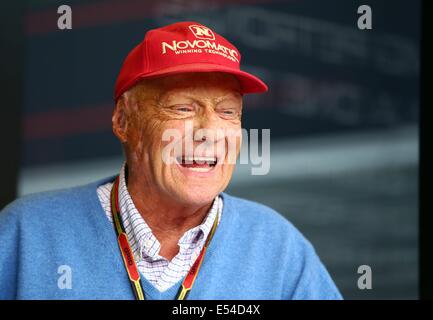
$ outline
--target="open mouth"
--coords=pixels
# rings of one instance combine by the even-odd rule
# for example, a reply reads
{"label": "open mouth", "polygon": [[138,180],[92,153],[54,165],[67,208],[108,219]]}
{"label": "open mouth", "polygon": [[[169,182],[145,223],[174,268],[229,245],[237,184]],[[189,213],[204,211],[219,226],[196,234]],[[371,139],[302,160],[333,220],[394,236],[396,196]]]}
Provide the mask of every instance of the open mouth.
{"label": "open mouth", "polygon": [[180,156],[176,158],[179,165],[185,168],[198,172],[206,172],[211,170],[215,167],[217,163],[217,159],[216,157],[212,157],[194,156],[195,157],[187,156]]}

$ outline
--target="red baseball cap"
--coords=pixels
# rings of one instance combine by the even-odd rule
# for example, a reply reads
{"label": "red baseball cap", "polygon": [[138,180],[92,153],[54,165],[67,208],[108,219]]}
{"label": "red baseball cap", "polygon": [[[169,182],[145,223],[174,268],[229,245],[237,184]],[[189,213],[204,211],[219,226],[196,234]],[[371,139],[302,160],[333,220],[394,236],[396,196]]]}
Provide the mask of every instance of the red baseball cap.
{"label": "red baseball cap", "polygon": [[143,41],[130,52],[124,62],[115,84],[115,101],[119,98],[123,93],[143,79],[192,72],[224,72],[236,76],[240,83],[242,93],[256,93],[268,91],[267,85],[256,76],[240,70],[241,55],[235,46],[221,36],[204,25],[191,21],[186,21],[151,30],[146,33]]}

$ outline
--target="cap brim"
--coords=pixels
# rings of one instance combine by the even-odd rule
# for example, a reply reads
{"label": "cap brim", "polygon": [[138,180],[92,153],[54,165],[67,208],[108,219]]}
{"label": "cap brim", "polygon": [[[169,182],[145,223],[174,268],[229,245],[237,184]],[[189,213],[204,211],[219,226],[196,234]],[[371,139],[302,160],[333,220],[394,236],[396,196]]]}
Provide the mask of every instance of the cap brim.
{"label": "cap brim", "polygon": [[240,84],[242,94],[267,92],[268,86],[261,80],[257,77],[249,73],[243,71],[209,63],[191,63],[163,69],[150,73],[143,74],[136,77],[132,83],[126,85],[127,89],[121,90],[123,92],[130,88],[141,80],[149,78],[153,78],[184,73],[203,72],[222,72],[234,75],[238,80]]}

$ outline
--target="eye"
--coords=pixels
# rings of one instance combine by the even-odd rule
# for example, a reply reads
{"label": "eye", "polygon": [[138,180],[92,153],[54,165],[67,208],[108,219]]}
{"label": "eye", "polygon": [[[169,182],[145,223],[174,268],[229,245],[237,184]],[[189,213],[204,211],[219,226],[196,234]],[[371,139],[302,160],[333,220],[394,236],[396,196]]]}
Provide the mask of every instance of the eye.
{"label": "eye", "polygon": [[174,116],[181,117],[189,117],[194,116],[196,111],[196,107],[194,104],[190,104],[186,103],[187,104],[177,104],[169,106],[168,106],[167,110]]}
{"label": "eye", "polygon": [[174,110],[182,112],[192,112],[194,111],[194,107],[190,105],[175,105],[173,108]]}
{"label": "eye", "polygon": [[225,109],[221,109],[218,111],[221,117],[225,119],[237,119],[239,118],[239,114],[238,110],[237,110],[233,108],[223,108]]}

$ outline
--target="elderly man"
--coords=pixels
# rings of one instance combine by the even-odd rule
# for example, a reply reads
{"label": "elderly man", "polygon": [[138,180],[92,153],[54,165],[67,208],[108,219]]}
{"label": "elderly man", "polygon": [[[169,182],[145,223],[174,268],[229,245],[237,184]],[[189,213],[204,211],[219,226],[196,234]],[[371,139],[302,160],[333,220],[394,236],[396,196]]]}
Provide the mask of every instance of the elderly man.
{"label": "elderly man", "polygon": [[[15,299],[285,299],[341,299],[340,294],[310,243],[280,214],[263,205],[231,196],[223,192],[230,181],[241,142],[240,128],[243,94],[266,91],[267,87],[259,78],[240,70],[240,53],[231,43],[210,29],[196,22],[181,22],[147,32],[143,41],[128,54],[118,77],[115,88],[115,107],[112,119],[113,132],[123,145],[126,158],[119,175],[80,187],[32,195],[14,201],[0,214],[0,298]],[[187,136],[193,136],[192,146],[187,146]]]}

